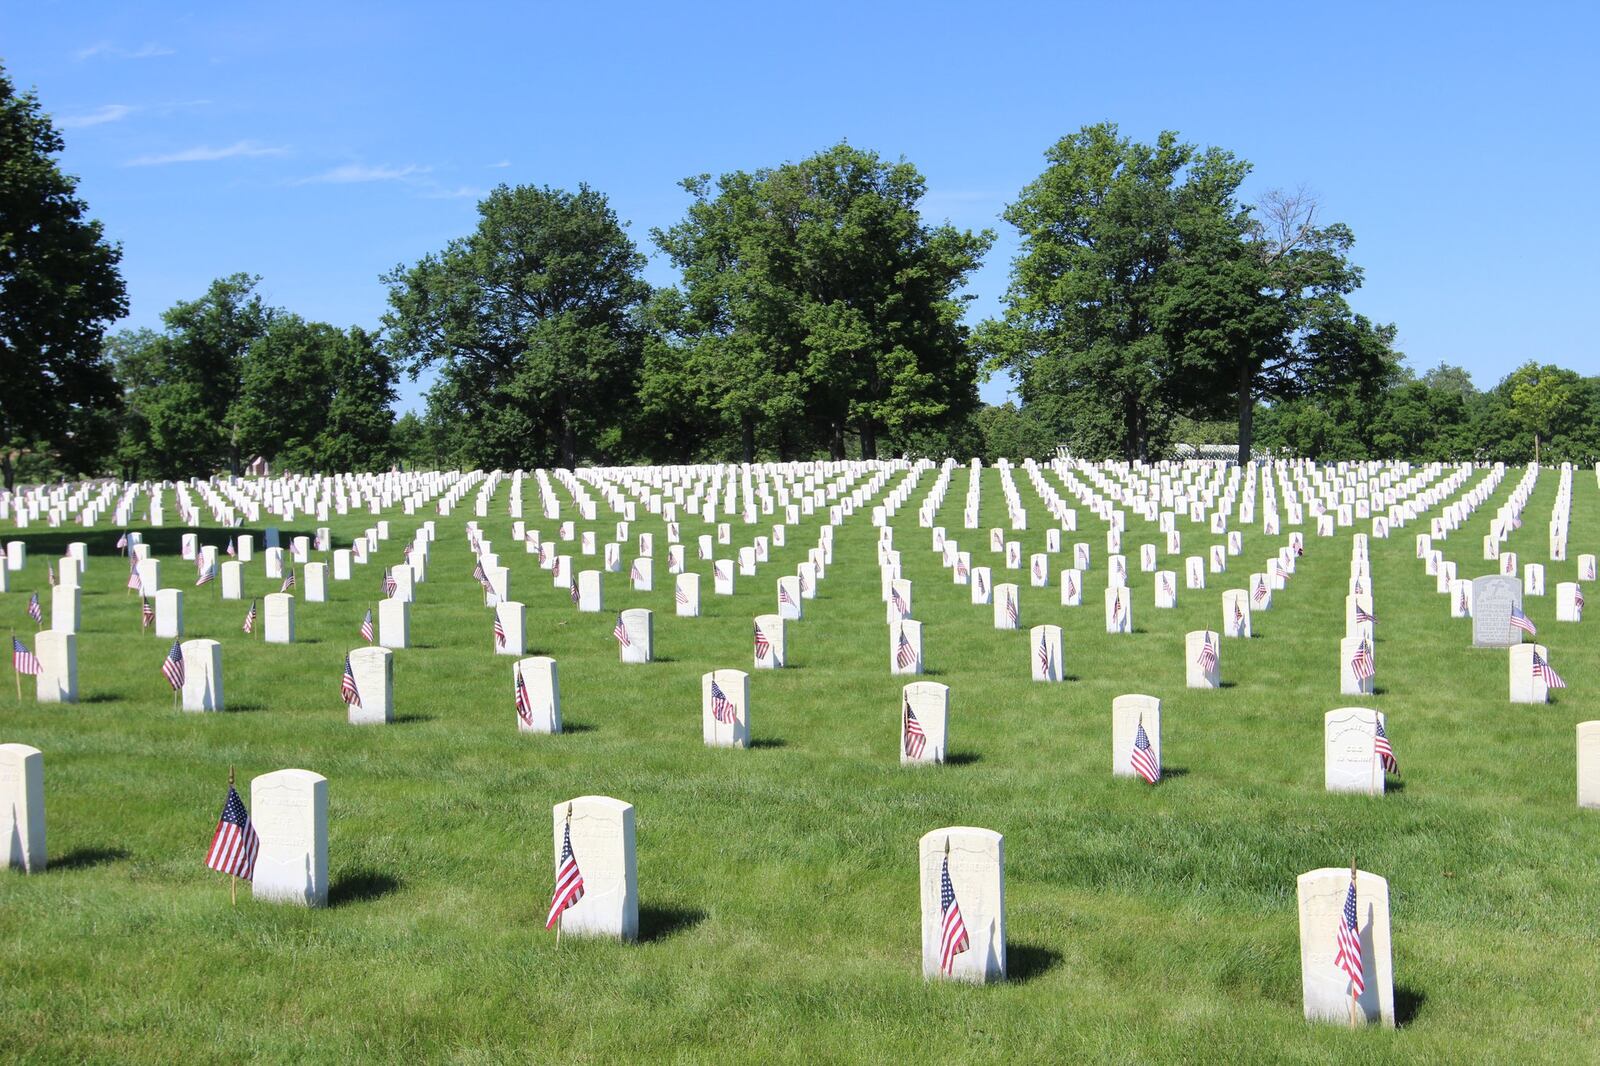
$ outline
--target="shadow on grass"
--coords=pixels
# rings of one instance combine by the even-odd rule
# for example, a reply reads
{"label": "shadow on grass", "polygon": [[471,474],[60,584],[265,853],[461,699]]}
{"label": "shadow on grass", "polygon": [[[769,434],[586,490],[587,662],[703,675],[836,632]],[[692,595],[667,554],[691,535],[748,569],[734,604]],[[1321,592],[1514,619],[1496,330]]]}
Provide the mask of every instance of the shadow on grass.
{"label": "shadow on grass", "polygon": [[1188,775],[1190,771],[1187,767],[1175,766],[1170,767],[1166,766],[1161,766],[1160,771],[1162,780],[1173,778],[1180,778]]}
{"label": "shadow on grass", "polygon": [[116,702],[120,701],[126,697],[111,693],[98,692],[87,696],[80,696],[78,703],[83,704],[96,704]]}
{"label": "shadow on grass", "polygon": [[413,643],[408,646],[412,649],[421,650],[437,650],[438,646],[437,644],[429,643]]}
{"label": "shadow on grass", "polygon": [[696,908],[641,906],[639,917],[639,941],[645,943],[659,941],[691,928],[703,922],[707,916],[706,911]]}
{"label": "shadow on grass", "polygon": [[1007,969],[1006,978],[1008,983],[1025,983],[1050,971],[1061,963],[1062,955],[1053,949],[1027,944],[1007,944]]}
{"label": "shadow on grass", "polygon": [[228,713],[250,713],[263,711],[267,709],[265,705],[259,703],[249,702],[234,703],[230,702],[225,702],[225,708]]}
{"label": "shadow on grass", "polygon": [[1223,689],[1231,689],[1237,687],[1237,682],[1230,680],[1220,680],[1216,688]]}
{"label": "shadow on grass", "polygon": [[762,737],[760,738],[752,738],[749,744],[750,749],[778,749],[785,748],[787,744],[786,740],[781,737]]}
{"label": "shadow on grass", "polygon": [[563,719],[561,733],[589,733],[597,730],[596,726],[587,722],[576,722],[564,720]]}
{"label": "shadow on grass", "polygon": [[1403,985],[1396,985],[1394,989],[1394,1003],[1395,1019],[1397,1027],[1404,1027],[1410,1024],[1420,1012],[1427,996],[1418,989]]}
{"label": "shadow on grass", "polygon": [[1406,785],[1405,779],[1391,776],[1386,776],[1384,783],[1384,790],[1386,794],[1391,794],[1405,791]]}
{"label": "shadow on grass", "polygon": [[394,724],[428,723],[435,720],[435,716],[426,714],[412,713],[396,715],[392,720]]}
{"label": "shadow on grass", "polygon": [[955,766],[962,766],[974,764],[980,761],[982,757],[978,753],[969,751],[961,751],[946,754],[944,761],[946,765]]}
{"label": "shadow on grass", "polygon": [[396,891],[402,886],[400,880],[390,874],[368,869],[359,869],[342,875],[331,884],[329,892],[329,907],[336,907],[379,899]]}
{"label": "shadow on grass", "polygon": [[127,859],[131,854],[121,847],[105,847],[91,846],[75,849],[53,860],[49,860],[46,867],[47,871],[86,869]]}

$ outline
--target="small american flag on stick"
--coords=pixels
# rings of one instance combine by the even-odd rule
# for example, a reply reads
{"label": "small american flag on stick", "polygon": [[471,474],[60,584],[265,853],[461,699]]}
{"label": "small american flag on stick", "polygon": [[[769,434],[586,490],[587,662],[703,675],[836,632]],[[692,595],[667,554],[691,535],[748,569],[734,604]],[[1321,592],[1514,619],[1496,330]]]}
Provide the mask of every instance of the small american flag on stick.
{"label": "small american flag on stick", "polygon": [[185,666],[181,646],[175,639],[162,664],[161,671],[173,690],[178,690],[183,686],[185,679]]}
{"label": "small american flag on stick", "polygon": [[570,832],[570,811],[569,807],[568,822],[564,828],[563,844],[557,867],[554,890],[546,926],[547,930],[555,926],[564,911],[578,902],[584,895],[584,882],[571,845]]}
{"label": "small american flag on stick", "polygon": [[366,612],[360,627],[360,634],[363,640],[372,643],[375,635],[372,612],[369,607]]}
{"label": "small american flag on stick", "polygon": [[1202,648],[1196,661],[1208,675],[1216,671],[1218,663],[1218,657],[1216,648],[1211,639],[1210,630],[1203,632],[1203,639]]}
{"label": "small american flag on stick", "polygon": [[28,615],[38,624],[42,624],[42,607],[37,593],[36,592],[31,595],[27,608]]}
{"label": "small american flag on stick", "polygon": [[251,605],[244,619],[242,627],[242,631],[247,634],[252,633],[257,616],[257,601],[253,600]]}
{"label": "small american flag on stick", "polygon": [[896,654],[896,661],[898,669],[906,669],[912,666],[916,661],[916,654],[904,631],[898,635]]}
{"label": "small american flag on stick", "polygon": [[225,802],[204,862],[207,868],[248,880],[252,877],[259,849],[259,838],[250,821],[248,813],[233,784],[230,780]]}
{"label": "small american flag on stick", "polygon": [[912,759],[920,758],[926,746],[926,735],[912,709],[908,696],[903,696],[903,749],[906,756]]}
{"label": "small american flag on stick", "polygon": [[348,655],[344,659],[343,674],[341,680],[341,699],[347,706],[361,707],[362,703],[350,659]]}
{"label": "small american flag on stick", "polygon": [[1511,611],[1510,624],[1531,636],[1537,635],[1537,630],[1534,624],[1519,607],[1513,606]]}
{"label": "small american flag on stick", "polygon": [[622,616],[619,612],[613,631],[613,635],[622,649],[631,647],[631,639]]}
{"label": "small american flag on stick", "polygon": [[1159,779],[1160,773],[1149,738],[1143,727],[1142,718],[1138,721],[1130,763],[1132,770],[1149,783],[1154,785]]}
{"label": "small american flag on stick", "polygon": [[1375,724],[1374,751],[1384,770],[1388,773],[1399,774],[1399,766],[1386,732],[1382,716],[1376,716]]}
{"label": "small american flag on stick", "polygon": [[1364,966],[1358,919],[1355,871],[1352,867],[1351,879],[1342,911],[1336,939],[1336,954],[1332,966],[1347,977],[1352,997],[1359,997],[1364,991]]}
{"label": "small american flag on stick", "polygon": [[532,727],[533,721],[533,713],[531,700],[519,663],[515,673],[514,698],[517,716],[524,725]]}
{"label": "small american flag on stick", "polygon": [[947,975],[952,974],[956,957],[969,949],[969,940],[949,872],[947,841],[947,852],[943,860],[941,869],[940,898],[942,921],[940,943],[940,973]]}
{"label": "small american flag on stick", "polygon": [[716,721],[725,724],[731,724],[736,721],[737,709],[713,678],[711,685],[712,711],[713,717]]}
{"label": "small american flag on stick", "polygon": [[38,659],[19,639],[13,636],[13,665],[15,674],[35,676],[41,674],[41,667]]}
{"label": "small american flag on stick", "polygon": [[1350,665],[1353,673],[1358,682],[1364,682],[1374,676],[1375,670],[1371,649],[1367,642],[1363,639],[1352,657]]}
{"label": "small american flag on stick", "polygon": [[155,619],[155,610],[148,600],[141,596],[141,629],[148,629]]}
{"label": "small american flag on stick", "polygon": [[1535,651],[1533,655],[1532,671],[1534,678],[1541,678],[1549,689],[1563,689],[1567,687],[1564,680],[1546,660]]}
{"label": "small american flag on stick", "polygon": [[760,625],[757,622],[754,626],[754,652],[756,660],[765,660],[770,652],[770,642]]}

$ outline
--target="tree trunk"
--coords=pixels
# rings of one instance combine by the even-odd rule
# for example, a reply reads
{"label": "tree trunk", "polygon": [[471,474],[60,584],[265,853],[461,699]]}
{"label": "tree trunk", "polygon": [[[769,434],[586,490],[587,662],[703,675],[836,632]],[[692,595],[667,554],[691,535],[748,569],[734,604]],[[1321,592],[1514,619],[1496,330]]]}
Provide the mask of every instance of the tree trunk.
{"label": "tree trunk", "polygon": [[15,470],[11,451],[0,452],[0,474],[3,474],[4,487],[7,492],[13,491],[15,484]]}
{"label": "tree trunk", "polygon": [[831,424],[830,437],[830,456],[833,461],[843,461],[846,456],[845,448],[844,429],[843,425],[837,421]]}
{"label": "tree trunk", "polygon": [[1239,384],[1239,406],[1238,411],[1239,433],[1237,463],[1242,467],[1248,465],[1252,458],[1254,401],[1252,390],[1252,376],[1248,364],[1241,372]]}
{"label": "tree trunk", "polygon": [[[1540,434],[1536,431],[1534,433],[1534,463],[1538,466],[1540,459]],[[8,490],[10,486],[8,474],[7,483]]]}
{"label": "tree trunk", "polygon": [[563,466],[567,469],[576,469],[576,439],[575,430],[567,413],[563,411],[562,422],[561,453]]}
{"label": "tree trunk", "polygon": [[741,417],[741,431],[743,458],[745,463],[749,464],[755,462],[755,450],[754,419],[748,412]]}
{"label": "tree trunk", "polygon": [[861,458],[865,460],[877,459],[875,428],[871,420],[867,419],[863,423],[860,431],[861,449]]}

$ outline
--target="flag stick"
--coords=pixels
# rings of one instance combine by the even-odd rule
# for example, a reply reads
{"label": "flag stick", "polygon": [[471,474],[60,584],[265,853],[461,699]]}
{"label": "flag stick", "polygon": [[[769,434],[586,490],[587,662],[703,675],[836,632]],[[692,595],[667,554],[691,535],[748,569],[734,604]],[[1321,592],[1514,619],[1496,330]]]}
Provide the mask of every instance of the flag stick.
{"label": "flag stick", "polygon": [[[1358,1009],[1357,994],[1353,982],[1350,987],[1350,995],[1348,1003],[1350,1014],[1350,1024],[1353,1029],[1359,1027],[1363,1019]],[[1353,853],[1351,871],[1352,885],[1354,885],[1357,871],[1356,860]],[[1354,934],[1359,942],[1359,924]]]}
{"label": "flag stick", "polygon": [[[13,670],[16,686],[17,698],[20,706],[22,699],[20,677],[20,673],[17,668],[15,653],[13,659]],[[14,641],[14,629],[11,634]]]}
{"label": "flag stick", "polygon": [[[237,874],[230,874],[230,905],[236,908],[237,902],[236,892],[238,879]],[[235,769],[233,764],[230,764],[229,777],[228,781],[230,792],[233,790],[235,782]]]}

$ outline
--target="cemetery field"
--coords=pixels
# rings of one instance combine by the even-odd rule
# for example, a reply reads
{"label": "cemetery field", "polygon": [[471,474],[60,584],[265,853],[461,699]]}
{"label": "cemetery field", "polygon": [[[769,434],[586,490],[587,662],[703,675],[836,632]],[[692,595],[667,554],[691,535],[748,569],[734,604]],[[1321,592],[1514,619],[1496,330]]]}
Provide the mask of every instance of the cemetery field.
{"label": "cemetery field", "polygon": [[[787,669],[751,672],[750,750],[708,749],[701,739],[701,674],[722,667],[750,670],[752,616],[775,611],[774,581],[795,569],[828,517],[805,517],[757,576],[714,596],[693,541],[712,527],[685,516],[688,568],[704,574],[700,618],[676,618],[662,521],[642,511],[630,530],[657,537],[654,592],[630,592],[623,572],[605,576],[606,611],[582,614],[510,536],[506,484],[480,522],[526,605],[529,652],[558,660],[565,733],[519,734],[512,703],[512,659],[496,654],[464,527],[470,498],[451,515],[386,515],[394,529],[372,563],[329,585],[330,603],[298,602],[296,644],[269,646],[239,629],[250,600],[278,590],[258,557],[245,567],[244,601],[220,600],[178,557],[182,529],[144,529],[165,582],[185,589],[186,635],[223,641],[227,714],[181,714],[159,670],[170,641],[143,633],[112,525],[7,532],[30,552],[0,610],[31,648],[34,628],[24,609],[49,560],[89,542],[76,705],[19,704],[9,678],[0,679],[0,738],[45,752],[49,869],[33,877],[0,869],[0,1058],[123,1061],[1594,1061],[1600,1055],[1600,812],[1578,810],[1574,726],[1600,716],[1600,644],[1585,623],[1557,623],[1553,595],[1528,598],[1527,612],[1569,686],[1544,707],[1508,703],[1507,652],[1472,648],[1470,620],[1453,620],[1413,547],[1426,519],[1369,542],[1378,626],[1373,698],[1339,695],[1340,642],[1353,534],[1371,523],[1319,537],[1311,520],[1282,532],[1245,527],[1243,552],[1177,608],[1152,608],[1152,575],[1138,571],[1138,546],[1161,537],[1131,515],[1125,537],[1136,632],[1106,634],[1105,524],[1078,507],[1078,530],[1061,535],[1092,545],[1082,608],[989,552],[987,529],[1007,524],[998,470],[984,469],[980,529],[961,528],[970,470],[957,466],[938,520],[997,579],[1021,588],[1021,632],[998,631],[932,551],[913,505],[892,518],[905,576],[913,582],[928,679],[951,686],[946,766],[902,768],[897,757],[902,683],[891,675],[875,530],[862,509],[836,529],[836,556],[802,620],[787,624]],[[1296,876],[1322,866],[1362,868],[1389,879],[1397,1029],[1311,1025],[1302,1016]],[[285,766],[328,777],[330,907],[273,907],[202,866],[232,764],[247,803],[250,778]],[[923,981],[917,840],[931,828],[986,826],[1005,835],[1007,981],[984,987]],[[587,793],[635,805],[641,942],[562,939],[543,928],[552,887],[551,805]],[[426,581],[417,588],[409,648],[395,652],[395,722],[354,727],[339,697],[342,660],[410,533],[431,517],[438,524]],[[1253,638],[1221,640],[1222,688],[1185,689],[1184,633],[1222,624],[1222,590],[1241,587],[1294,528],[1306,546],[1289,586],[1255,614]],[[1384,713],[1401,772],[1381,799],[1324,792],[1323,714],[1340,706],[1374,706]],[[1575,475],[1568,562],[1547,560],[1546,531],[1558,473],[1544,470],[1509,546],[1547,563],[1549,587],[1575,579],[1577,553],[1600,550],[1600,493],[1592,469]],[[1158,786],[1111,774],[1111,699],[1125,692],[1160,698],[1163,779]],[[1440,546],[1465,578],[1496,571],[1480,557],[1488,522],[1521,471]],[[610,630],[624,607],[654,611],[655,663],[623,666]],[[1031,683],[1029,625],[1063,626],[1065,682]],[[1030,528],[1007,536],[1043,552],[1049,520],[1035,488],[1018,473]],[[376,520],[356,513],[330,521],[336,548]],[[1182,521],[1186,556],[1221,538]],[[616,516],[577,525],[611,540]],[[222,546],[235,531],[203,527],[200,542]],[[734,545],[766,530],[734,520]],[[285,544],[317,521],[282,523]]]}

